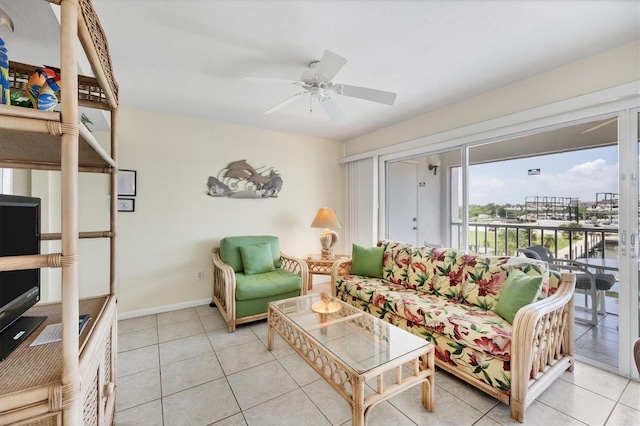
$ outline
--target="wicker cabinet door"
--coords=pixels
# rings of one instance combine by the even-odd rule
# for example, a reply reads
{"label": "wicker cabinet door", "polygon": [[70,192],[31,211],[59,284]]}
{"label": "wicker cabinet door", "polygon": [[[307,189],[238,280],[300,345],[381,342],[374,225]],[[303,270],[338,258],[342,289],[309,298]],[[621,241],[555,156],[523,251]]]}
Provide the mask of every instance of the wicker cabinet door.
{"label": "wicker cabinet door", "polygon": [[98,402],[99,398],[98,385],[98,371],[96,370],[92,375],[91,382],[87,385],[88,391],[83,402],[83,426],[98,426]]}
{"label": "wicker cabinet door", "polygon": [[114,342],[114,336],[116,336],[116,324],[115,320],[113,325],[105,343],[105,349],[103,361],[101,365],[103,381],[101,389],[102,390],[101,397],[102,404],[101,409],[101,425],[110,425],[115,423],[115,380],[116,374],[115,369],[116,365],[115,361],[116,353],[116,348]]}
{"label": "wicker cabinet door", "polygon": [[83,403],[83,426],[98,426],[113,425],[115,418],[115,352],[114,337],[116,332],[115,315],[112,318],[112,322],[102,340],[97,347],[97,352],[91,363],[93,369],[85,375],[87,386],[85,392],[85,397]]}
{"label": "wicker cabinet door", "polygon": [[23,422],[13,423],[14,426],[18,425],[31,426],[62,426],[62,415],[61,411],[56,413],[51,413],[31,419]]}

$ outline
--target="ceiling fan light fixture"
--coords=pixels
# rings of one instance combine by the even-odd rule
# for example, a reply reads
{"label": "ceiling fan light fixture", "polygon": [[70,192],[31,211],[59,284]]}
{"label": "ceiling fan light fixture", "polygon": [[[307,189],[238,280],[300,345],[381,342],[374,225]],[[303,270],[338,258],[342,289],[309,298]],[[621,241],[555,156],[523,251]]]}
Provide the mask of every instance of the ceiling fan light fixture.
{"label": "ceiling fan light fixture", "polygon": [[293,83],[302,87],[305,91],[292,96],[277,104],[263,114],[270,114],[287,105],[300,96],[309,92],[310,112],[313,108],[311,102],[314,97],[319,100],[333,123],[338,125],[346,122],[346,118],[332,96],[334,94],[371,101],[388,105],[394,105],[396,93],[383,91],[357,86],[338,84],[333,84],[333,78],[348,63],[345,58],[332,52],[325,50],[321,60],[309,63],[309,68],[302,73],[300,81]]}

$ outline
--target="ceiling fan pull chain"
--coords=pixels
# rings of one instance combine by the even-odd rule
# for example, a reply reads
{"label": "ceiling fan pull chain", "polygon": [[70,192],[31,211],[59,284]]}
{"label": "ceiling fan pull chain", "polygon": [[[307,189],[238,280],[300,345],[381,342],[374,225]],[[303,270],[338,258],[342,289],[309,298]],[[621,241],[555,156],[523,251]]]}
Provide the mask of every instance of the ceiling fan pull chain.
{"label": "ceiling fan pull chain", "polygon": [[312,115],[312,96],[309,96],[310,106],[310,115]]}

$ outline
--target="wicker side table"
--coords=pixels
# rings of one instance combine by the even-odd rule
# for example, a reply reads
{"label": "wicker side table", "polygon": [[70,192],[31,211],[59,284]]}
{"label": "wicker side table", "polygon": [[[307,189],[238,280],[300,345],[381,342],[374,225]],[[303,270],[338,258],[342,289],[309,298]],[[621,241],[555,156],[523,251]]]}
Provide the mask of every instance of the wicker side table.
{"label": "wicker side table", "polygon": [[347,255],[336,255],[331,259],[324,258],[319,254],[311,254],[304,259],[308,266],[309,272],[309,276],[308,283],[309,281],[308,290],[313,288],[313,274],[322,275],[331,275],[331,271],[333,264],[337,261],[346,259],[350,259],[351,256]]}

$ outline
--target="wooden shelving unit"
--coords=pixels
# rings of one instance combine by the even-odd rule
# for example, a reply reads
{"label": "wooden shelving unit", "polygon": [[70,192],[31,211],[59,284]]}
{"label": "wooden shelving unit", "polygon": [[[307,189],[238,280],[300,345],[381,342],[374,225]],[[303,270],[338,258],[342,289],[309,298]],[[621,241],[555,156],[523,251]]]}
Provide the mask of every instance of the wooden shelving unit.
{"label": "wooden shelving unit", "polygon": [[[62,299],[60,303],[38,304],[27,315],[48,315],[48,320],[0,365],[0,424],[75,425],[97,425],[112,424],[115,419],[115,394],[117,325],[116,234],[117,225],[118,87],[113,75],[108,45],[91,0],[46,0],[61,7],[60,51],[61,87],[60,101],[61,113],[45,112],[0,104],[0,167],[61,171],[62,233],[42,235],[45,240],[61,239],[61,253],[0,258],[0,270],[29,269],[39,267],[53,267],[62,269]],[[110,238],[110,265],[109,294],[79,301],[78,264],[78,238]],[[78,232],[78,172],[107,173],[110,177],[110,225],[108,230]],[[78,106],[91,107],[111,111],[111,145],[109,154],[79,121]],[[28,346],[47,324],[62,322],[63,326],[62,341],[35,347]],[[10,79],[12,89],[23,89],[35,66],[10,62]],[[79,39],[96,77],[78,76],[77,71],[77,43]],[[78,316],[81,311],[91,315],[89,326],[78,336]]]}

